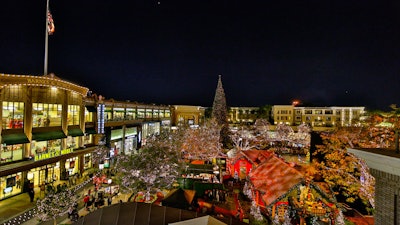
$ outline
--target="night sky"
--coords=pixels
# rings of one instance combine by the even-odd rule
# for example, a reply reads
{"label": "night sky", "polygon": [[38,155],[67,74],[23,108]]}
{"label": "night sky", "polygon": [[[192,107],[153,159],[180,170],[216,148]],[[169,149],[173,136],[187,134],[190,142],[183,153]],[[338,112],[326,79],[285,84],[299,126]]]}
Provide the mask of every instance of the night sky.
{"label": "night sky", "polygon": [[[365,106],[369,109],[389,110],[389,104],[400,104],[400,1],[362,0],[268,1],[236,0],[139,0],[50,0],[50,7],[56,27],[55,35],[49,36],[49,50],[48,71],[65,80],[87,87],[94,92],[109,98],[159,104],[179,104],[211,106],[213,101],[218,78],[221,73],[228,106],[256,106],[280,104],[289,104],[295,99],[299,99],[304,105],[323,106]],[[44,60],[46,0],[12,0],[0,2],[0,73],[42,75],[44,71]]]}

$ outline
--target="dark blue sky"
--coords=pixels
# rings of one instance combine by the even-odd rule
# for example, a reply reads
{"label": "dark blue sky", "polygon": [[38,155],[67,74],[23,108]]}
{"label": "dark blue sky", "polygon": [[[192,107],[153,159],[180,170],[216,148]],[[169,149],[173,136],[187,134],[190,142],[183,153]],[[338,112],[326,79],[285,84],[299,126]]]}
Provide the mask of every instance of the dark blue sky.
{"label": "dark blue sky", "polygon": [[[228,106],[258,106],[270,104],[289,104],[294,98],[308,104],[321,106],[346,105],[365,106],[369,109],[389,110],[389,104],[400,104],[400,1],[345,0],[284,1],[170,0],[122,0],[118,1],[102,0],[50,0],[50,7],[56,26],[55,34],[49,37],[49,63],[48,70],[61,78],[89,88],[94,92],[110,98],[160,104],[183,104],[211,106],[219,74],[221,74]],[[0,3],[0,73],[43,75],[45,20],[46,0],[14,0]]]}

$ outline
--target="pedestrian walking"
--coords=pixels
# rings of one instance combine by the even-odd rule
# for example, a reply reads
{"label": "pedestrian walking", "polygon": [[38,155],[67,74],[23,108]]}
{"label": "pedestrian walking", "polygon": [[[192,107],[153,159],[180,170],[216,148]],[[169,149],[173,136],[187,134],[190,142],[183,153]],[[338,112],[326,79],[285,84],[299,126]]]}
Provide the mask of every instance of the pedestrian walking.
{"label": "pedestrian walking", "polygon": [[110,195],[107,200],[108,206],[112,204],[112,198]]}
{"label": "pedestrian walking", "polygon": [[33,202],[34,200],[34,196],[35,192],[34,194],[34,188],[33,183],[30,183],[29,186],[28,193],[30,198],[30,202]]}
{"label": "pedestrian walking", "polygon": [[88,203],[90,200],[90,196],[88,195],[86,195],[83,200],[84,202],[84,208],[85,206],[87,210],[88,208]]}

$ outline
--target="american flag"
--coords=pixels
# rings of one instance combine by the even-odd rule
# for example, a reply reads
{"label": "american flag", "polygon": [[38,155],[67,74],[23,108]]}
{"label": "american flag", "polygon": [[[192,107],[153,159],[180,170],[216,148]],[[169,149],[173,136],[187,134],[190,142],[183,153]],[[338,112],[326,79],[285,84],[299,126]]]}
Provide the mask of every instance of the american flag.
{"label": "american flag", "polygon": [[48,34],[51,35],[55,32],[55,27],[54,22],[52,16],[50,12],[50,10],[48,10]]}

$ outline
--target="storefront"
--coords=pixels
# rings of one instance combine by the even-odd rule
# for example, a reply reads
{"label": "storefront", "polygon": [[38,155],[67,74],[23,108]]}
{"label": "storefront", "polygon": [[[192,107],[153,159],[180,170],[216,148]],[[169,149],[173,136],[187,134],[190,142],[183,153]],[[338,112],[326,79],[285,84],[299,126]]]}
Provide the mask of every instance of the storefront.
{"label": "storefront", "polygon": [[136,150],[138,149],[138,131],[137,127],[127,127],[125,130],[125,148],[125,153],[130,154]]}
{"label": "storefront", "polygon": [[121,129],[114,129],[116,130],[111,130],[110,145],[110,152],[114,155],[120,154],[123,149],[122,148],[123,144],[122,146],[123,130]]}
{"label": "storefront", "polygon": [[151,135],[156,135],[160,134],[161,128],[161,123],[159,122],[147,122],[149,123],[144,123],[142,126],[142,140],[139,139],[139,141],[141,141],[143,145],[145,145],[148,137],[153,136]]}
{"label": "storefront", "polygon": [[0,178],[0,188],[1,192],[0,195],[0,200],[3,199],[22,193],[23,190],[21,176],[22,178],[22,173],[20,172],[15,174],[14,174],[3,177]]}
{"label": "storefront", "polygon": [[23,144],[19,144],[9,145],[3,144],[1,149],[0,150],[0,163],[4,163],[14,161],[23,160],[24,146]]}
{"label": "storefront", "polygon": [[75,175],[75,174],[79,174],[79,157],[74,157],[67,159],[65,163],[65,168],[68,173],[68,177]]}
{"label": "storefront", "polygon": [[84,155],[84,170],[88,170],[88,169],[92,168],[92,153],[88,153]]}

